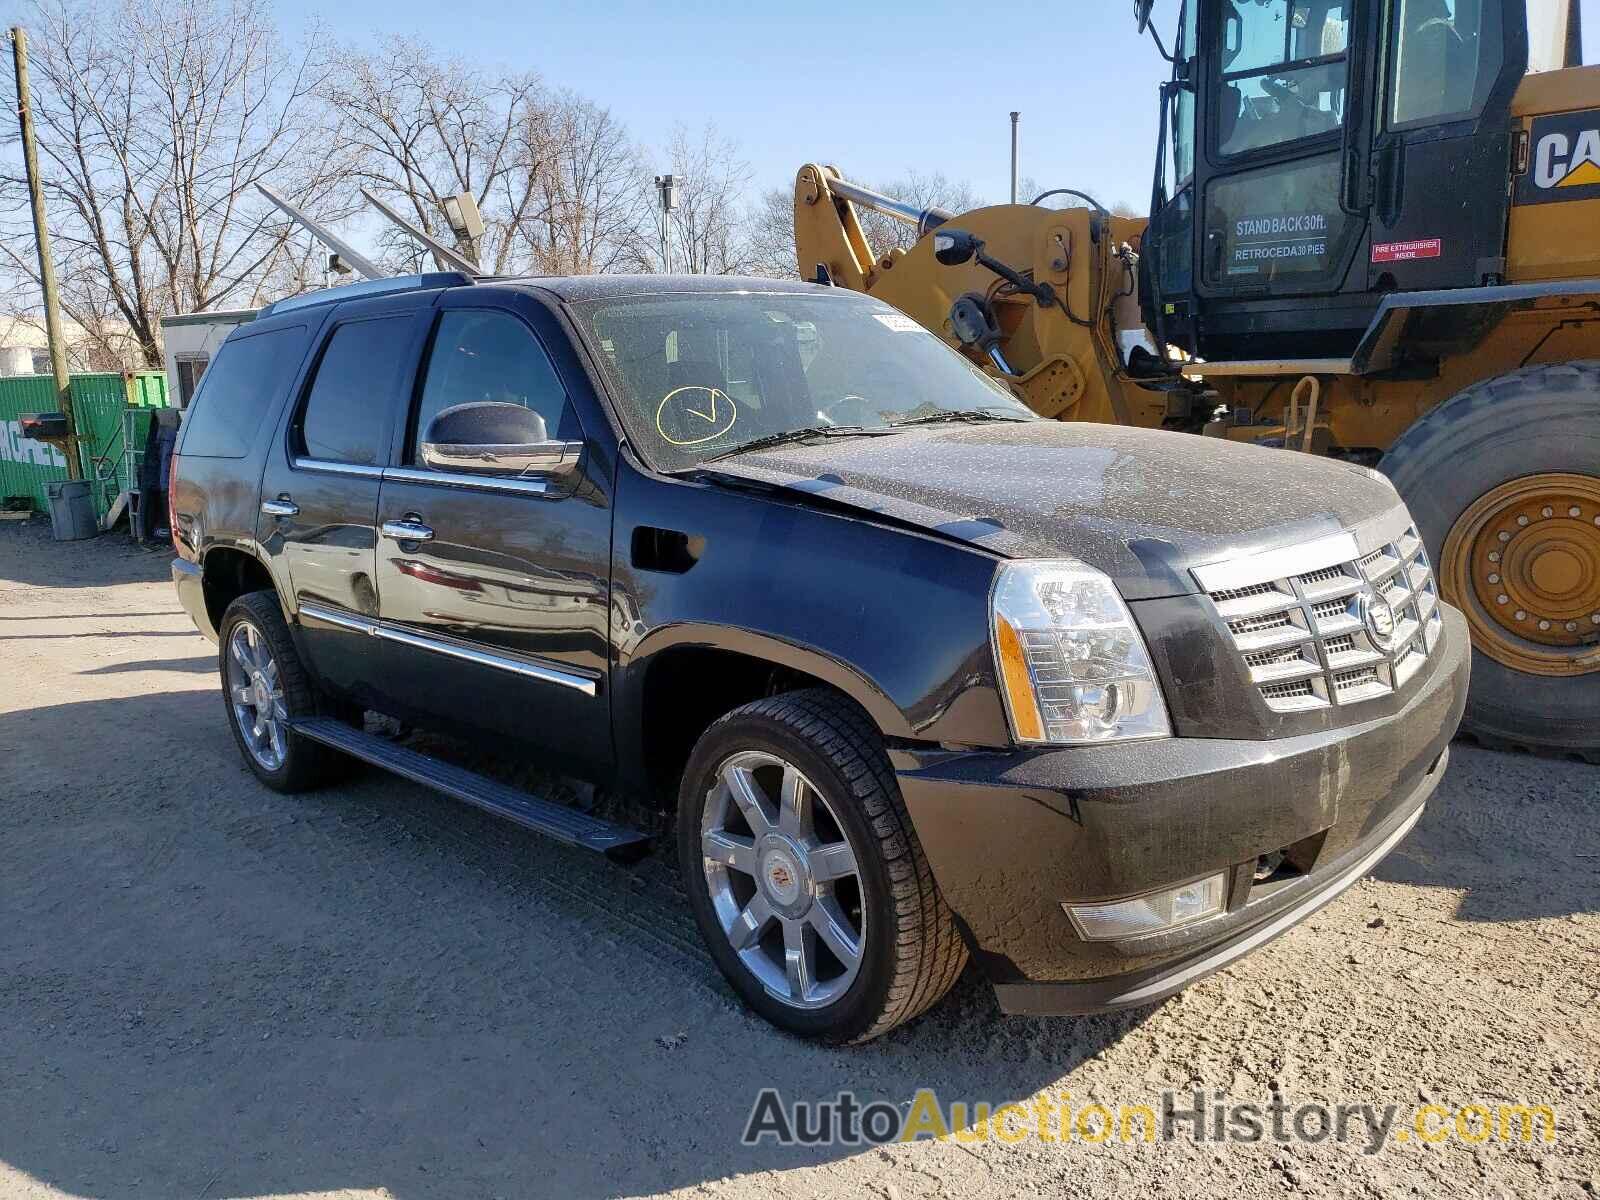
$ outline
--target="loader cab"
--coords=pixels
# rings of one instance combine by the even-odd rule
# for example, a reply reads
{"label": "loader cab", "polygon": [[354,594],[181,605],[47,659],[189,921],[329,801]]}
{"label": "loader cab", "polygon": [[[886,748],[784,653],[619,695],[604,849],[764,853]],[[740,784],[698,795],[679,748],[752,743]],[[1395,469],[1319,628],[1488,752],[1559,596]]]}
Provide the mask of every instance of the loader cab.
{"label": "loader cab", "polygon": [[[1162,90],[1162,137],[1143,261],[1145,321],[1171,344],[1212,360],[1348,356],[1387,292],[1459,288],[1501,281],[1512,143],[1511,97],[1527,66],[1527,30],[1523,0],[1184,0],[1172,44],[1173,74]],[[1261,335],[1272,338],[1270,357],[1259,350]]]}

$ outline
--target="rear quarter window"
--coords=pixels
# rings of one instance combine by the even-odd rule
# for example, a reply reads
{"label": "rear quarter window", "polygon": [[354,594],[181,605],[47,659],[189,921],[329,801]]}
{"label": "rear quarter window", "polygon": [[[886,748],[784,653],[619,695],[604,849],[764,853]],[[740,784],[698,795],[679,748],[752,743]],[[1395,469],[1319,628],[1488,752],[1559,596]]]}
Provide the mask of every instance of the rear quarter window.
{"label": "rear quarter window", "polygon": [[296,325],[227,340],[205,373],[185,419],[180,454],[197,457],[240,458],[246,457],[266,415],[286,389],[303,355],[306,327]]}

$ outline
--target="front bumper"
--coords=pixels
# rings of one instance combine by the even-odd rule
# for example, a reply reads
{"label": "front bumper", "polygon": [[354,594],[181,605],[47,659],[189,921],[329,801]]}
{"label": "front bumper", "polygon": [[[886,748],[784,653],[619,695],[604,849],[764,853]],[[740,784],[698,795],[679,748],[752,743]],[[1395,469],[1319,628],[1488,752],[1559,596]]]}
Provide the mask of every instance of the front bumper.
{"label": "front bumper", "polygon": [[171,574],[181,605],[202,634],[215,643],[218,639],[218,633],[211,620],[204,593],[202,569],[199,565],[180,558],[174,558],[171,567]]}
{"label": "front bumper", "polygon": [[[906,805],[942,892],[1006,1012],[1082,1013],[1154,1002],[1255,949],[1327,903],[1373,867],[1412,827],[1441,776],[1465,703],[1471,652],[1464,618],[1446,605],[1444,637],[1401,710],[1357,725],[1272,740],[1240,741],[1194,738],[996,753],[897,751],[892,755]],[[1219,873],[1229,876],[1226,912],[1168,932],[1117,941],[1086,941],[1078,935],[1061,904],[1120,899]],[[1263,884],[1252,880],[1260,856],[1286,851],[1286,866]]]}

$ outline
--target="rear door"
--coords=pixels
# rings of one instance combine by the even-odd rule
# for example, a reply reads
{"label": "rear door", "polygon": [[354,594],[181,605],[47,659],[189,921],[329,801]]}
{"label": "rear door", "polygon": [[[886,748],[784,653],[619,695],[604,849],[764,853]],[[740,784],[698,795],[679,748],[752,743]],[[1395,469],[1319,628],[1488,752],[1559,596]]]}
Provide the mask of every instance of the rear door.
{"label": "rear door", "polygon": [[[607,677],[609,641],[610,474],[605,457],[587,437],[572,395],[590,388],[563,330],[545,307],[521,293],[462,292],[442,295],[396,452],[397,465],[385,473],[379,501],[376,566],[384,639],[397,646],[392,687],[423,718],[471,732],[493,730],[580,774],[606,770],[611,762]],[[432,417],[447,406],[487,401],[519,403],[541,414],[551,437],[586,444],[577,471],[556,478],[508,478],[433,470],[421,462],[417,448]]]}
{"label": "rear door", "polygon": [[364,635],[379,613],[375,580],[377,508],[382,471],[388,460],[393,426],[403,402],[399,385],[410,367],[418,332],[418,303],[387,301],[342,307],[324,330],[318,352],[286,417],[262,478],[258,538],[287,570],[310,660],[326,686],[376,705],[381,698],[375,684],[375,647]]}

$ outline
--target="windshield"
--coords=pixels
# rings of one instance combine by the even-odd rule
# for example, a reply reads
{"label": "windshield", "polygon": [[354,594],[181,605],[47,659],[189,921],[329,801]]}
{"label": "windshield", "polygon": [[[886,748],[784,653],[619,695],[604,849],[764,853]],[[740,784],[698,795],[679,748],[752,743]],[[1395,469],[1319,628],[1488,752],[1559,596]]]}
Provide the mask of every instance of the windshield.
{"label": "windshield", "polygon": [[1032,419],[1033,414],[1003,387],[904,314],[868,297],[838,291],[814,294],[770,292],[661,294],[574,303],[572,310],[600,359],[619,413],[631,439],[655,467],[681,471],[755,441],[801,430],[827,432],[884,431],[902,422],[962,411],[1005,419]]}

